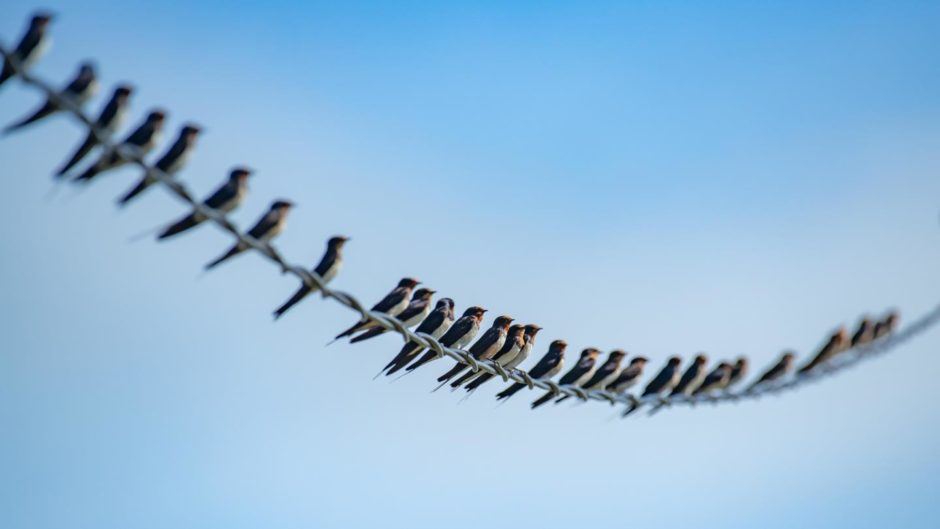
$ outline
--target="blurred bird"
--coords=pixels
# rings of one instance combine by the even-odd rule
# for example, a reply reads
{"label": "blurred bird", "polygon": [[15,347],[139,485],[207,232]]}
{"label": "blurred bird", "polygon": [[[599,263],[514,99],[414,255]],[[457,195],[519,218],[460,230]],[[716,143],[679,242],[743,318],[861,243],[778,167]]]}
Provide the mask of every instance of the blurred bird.
{"label": "blurred bird", "polygon": [[[120,127],[126,116],[130,96],[134,90],[128,85],[119,85],[114,91],[111,98],[102,110],[95,122],[95,126],[106,134],[111,135]],[[56,172],[55,177],[61,177],[79,162],[96,146],[100,143],[95,133],[89,130],[83,142],[73,154],[63,167]]]}
{"label": "blurred bird", "polygon": [[[514,360],[524,345],[524,326],[517,324],[510,326],[506,334],[505,340],[500,350],[496,352],[490,360],[504,367],[510,362]],[[476,372],[471,371],[466,373],[450,384],[452,391],[455,390],[465,383],[474,379],[479,376],[489,374],[481,370]]]}
{"label": "blurred bird", "polygon": [[[405,327],[410,328],[417,325],[427,317],[431,310],[432,303],[431,302],[433,294],[437,291],[425,288],[415,290],[413,294],[408,306],[399,314],[395,317],[402,322]],[[382,327],[375,327],[352,338],[349,343],[356,343],[370,339],[385,333],[386,329]]]}
{"label": "blurred bird", "polygon": [[[339,272],[343,262],[342,251],[345,245],[350,239],[344,236],[334,236],[329,239],[327,243],[327,249],[318,264],[312,271],[322,279],[324,284],[328,284]],[[275,320],[279,318],[288,310],[311,293],[318,291],[319,287],[311,287],[304,282],[293,296],[277,309],[273,312]]]}
{"label": "blurred bird", "polygon": [[[483,316],[486,310],[476,306],[465,309],[463,316],[451,325],[449,329],[437,340],[445,347],[460,349],[471,341],[479,331]],[[437,353],[431,349],[415,362],[407,366],[406,371],[410,372],[438,358]],[[391,370],[388,374],[392,374]]]}
{"label": "blurred bird", "polygon": [[[676,386],[680,379],[680,372],[681,358],[677,356],[673,356],[668,359],[667,363],[657,375],[646,386],[641,396],[642,398],[657,396],[669,391]],[[638,409],[638,405],[636,403],[629,405],[621,417],[626,417],[634,412]]]}
{"label": "blurred bird", "polygon": [[[597,368],[597,361],[600,351],[594,348],[587,348],[582,351],[581,356],[577,364],[558,380],[560,385],[571,385],[580,387],[593,376]],[[550,390],[544,395],[531,404],[531,409],[535,409],[549,401],[556,396]]]}
{"label": "blurred bird", "polygon": [[[548,351],[528,373],[529,377],[535,380],[545,380],[550,379],[563,369],[564,363],[564,355],[568,344],[563,340],[555,340],[550,345]],[[503,400],[509,398],[522,389],[526,387],[526,384],[517,382],[512,384],[496,395],[497,400]]]}
{"label": "blurred bird", "polygon": [[[608,384],[617,378],[620,373],[620,366],[626,354],[623,350],[613,350],[605,361],[586,382],[580,385],[584,390],[605,389]],[[569,395],[563,395],[555,401],[556,404],[560,403],[569,398]]]}
{"label": "blurred bird", "polygon": [[851,336],[850,347],[854,348],[858,346],[864,345],[872,341],[873,338],[874,324],[868,317],[864,317],[860,322],[858,327],[854,334]]}
{"label": "blurred bird", "polygon": [[[32,16],[27,30],[16,47],[11,54],[20,64],[20,66],[24,71],[29,69],[45,52],[49,45],[51,39],[46,34],[47,28],[53,17],[50,13],[38,12]],[[2,70],[0,74],[0,86],[16,73],[11,62],[5,58]]]}
{"label": "blurred bird", "polygon": [[[475,360],[482,361],[491,359],[495,354],[501,350],[506,340],[508,330],[513,319],[505,314],[496,318],[488,330],[467,351]],[[437,380],[442,385],[465,370],[469,369],[470,366],[458,361],[452,369],[440,376]]]}
{"label": "blurred bird", "polygon": [[827,362],[846,347],[849,343],[846,331],[844,327],[839,327],[830,337],[813,358],[797,371],[798,375],[805,375],[812,371],[817,367]]}
{"label": "blurred bird", "polygon": [[[146,120],[125,139],[119,146],[122,150],[127,150],[141,158],[151,151],[161,137],[166,115],[162,110],[154,110],[148,114]],[[128,162],[114,150],[102,154],[98,161],[73,180],[87,182],[102,172],[120,167]]]}
{"label": "blurred bird", "polygon": [[645,357],[639,356],[633,358],[628,365],[619,373],[617,377],[607,384],[606,390],[619,394],[624,392],[636,384],[641,376],[648,361]]}
{"label": "blurred bird", "polygon": [[[191,124],[186,124],[180,131],[178,138],[165,154],[155,163],[155,168],[161,171],[168,176],[172,177],[185,166],[191,156],[195,146],[196,139],[201,131],[201,127]],[[119,205],[124,205],[151,186],[156,181],[150,174],[145,172],[138,183],[118,200]]]}
{"label": "blurred bird", "polygon": [[776,363],[768,369],[754,382],[747,388],[746,392],[749,393],[761,386],[778,380],[787,375],[792,369],[796,355],[791,351],[786,351]]}
{"label": "blurred bird", "polygon": [[[205,206],[223,213],[228,213],[236,209],[246,198],[248,191],[248,177],[252,174],[252,170],[242,167],[237,167],[231,171],[226,182],[202,202]],[[208,218],[195,211],[167,227],[157,235],[157,240],[163,240],[188,230],[204,222]]]}
{"label": "blurred bird", "polygon": [[732,372],[734,368],[729,362],[722,361],[706,376],[702,382],[692,393],[693,396],[707,395],[713,391],[722,389],[726,387],[731,379]]}
{"label": "blurred bird", "polygon": [[895,329],[899,320],[899,315],[897,311],[892,311],[883,319],[875,324],[873,331],[873,339],[879,339],[892,333]]}
{"label": "blurred bird", "polygon": [[[454,301],[450,298],[442,298],[437,302],[433,311],[419,324],[415,332],[426,334],[438,339],[449,329],[455,320],[454,307]],[[397,355],[380,371],[379,375],[387,371],[386,376],[396,372],[412,361],[424,349],[418,344],[412,340],[405,344]],[[477,309],[477,306],[470,309]]]}
{"label": "blurred bird", "polygon": [[[249,230],[248,235],[266,245],[277,236],[285,227],[288,214],[294,204],[287,200],[281,199],[273,202],[266,214]],[[205,270],[209,270],[249,249],[249,245],[239,241],[225,253],[205,266]]]}
{"label": "blurred bird", "polygon": [[[91,62],[83,62],[79,67],[79,71],[71,81],[59,94],[61,98],[69,100],[78,107],[82,107],[97,91],[98,87],[94,66]],[[28,116],[6,127],[3,132],[7,134],[20,129],[41,120],[62,110],[62,107],[49,96],[42,106]]]}
{"label": "blurred bird", "polygon": [[[400,280],[395,288],[381,300],[371,308],[371,311],[386,314],[393,317],[398,315],[407,307],[414,287],[421,282],[412,278],[404,278]],[[379,325],[369,318],[361,318],[358,322],[335,337],[333,341],[349,336],[361,330],[367,330]]]}
{"label": "blurred bird", "polygon": [[669,397],[684,396],[689,396],[702,382],[706,375],[707,356],[700,353],[694,357],[692,364],[686,370],[671,392]]}
{"label": "blurred bird", "polygon": [[741,356],[736,361],[732,368],[731,374],[726,387],[730,387],[738,383],[746,377],[748,372],[748,361],[747,357]]}
{"label": "blurred bird", "polygon": [[[515,368],[527,359],[535,344],[535,337],[542,328],[534,324],[530,324],[523,327],[522,345],[518,352],[515,356],[510,358],[511,351],[504,356],[503,360],[499,360],[501,364],[507,371]],[[494,375],[489,373],[480,373],[478,377],[470,381],[465,387],[468,392],[472,392],[485,383],[493,378]],[[512,349],[519,345],[517,344],[511,344]]]}

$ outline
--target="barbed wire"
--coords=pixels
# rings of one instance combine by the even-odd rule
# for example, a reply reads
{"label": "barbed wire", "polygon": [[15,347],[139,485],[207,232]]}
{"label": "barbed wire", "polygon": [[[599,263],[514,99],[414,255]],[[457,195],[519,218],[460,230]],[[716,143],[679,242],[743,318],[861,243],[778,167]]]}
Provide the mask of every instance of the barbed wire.
{"label": "barbed wire", "polygon": [[411,331],[398,319],[385,313],[369,310],[350,293],[328,287],[322,277],[302,266],[289,263],[270,242],[261,241],[241,231],[222,211],[209,207],[194,197],[184,184],[147,162],[135,151],[113,141],[110,134],[102,129],[71,99],[63,96],[55,88],[26,71],[17,56],[0,45],[0,52],[15,74],[27,85],[43,92],[50,101],[79,120],[105,151],[113,153],[123,160],[144,170],[145,177],[167,188],[171,194],[191,206],[194,211],[227,232],[247,248],[255,251],[281,268],[282,273],[294,275],[307,287],[318,291],[322,298],[333,300],[359,314],[361,318],[401,335],[405,342],[413,342],[436,353],[438,358],[447,357],[467,366],[475,373],[480,371],[522,384],[531,390],[538,389],[548,391],[554,396],[576,397],[583,401],[596,401],[626,405],[628,411],[652,405],[656,408],[711,403],[734,402],[745,399],[757,399],[764,395],[791,390],[844,370],[861,362],[892,350],[940,322],[940,304],[903,329],[869,344],[851,349],[838,355],[829,363],[805,375],[791,375],[789,379],[774,385],[769,384],[755,390],[724,391],[717,394],[689,396],[682,395],[638,397],[631,393],[616,393],[605,390],[586,390],[575,385],[563,385],[550,380],[533,378],[527,371],[517,368],[508,369],[491,360],[478,360],[465,350],[445,346],[429,334]]}

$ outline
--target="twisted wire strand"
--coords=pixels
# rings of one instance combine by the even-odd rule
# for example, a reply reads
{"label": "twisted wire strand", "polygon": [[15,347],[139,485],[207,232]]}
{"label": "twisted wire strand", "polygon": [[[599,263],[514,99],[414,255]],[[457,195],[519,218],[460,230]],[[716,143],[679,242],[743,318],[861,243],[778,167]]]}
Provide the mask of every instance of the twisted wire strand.
{"label": "twisted wire strand", "polygon": [[604,390],[587,390],[574,385],[562,385],[551,380],[535,379],[526,371],[518,368],[507,369],[490,360],[477,360],[464,350],[444,346],[435,338],[427,334],[411,331],[398,319],[383,313],[369,310],[350,293],[329,288],[319,275],[301,266],[289,263],[271,243],[258,240],[243,232],[221,211],[207,206],[195,198],[185,185],[144,160],[138,153],[117,143],[103,130],[70,98],[64,97],[48,83],[28,73],[14,54],[0,45],[0,52],[23,83],[40,91],[61,109],[78,119],[96,139],[104,150],[115,153],[123,160],[144,170],[146,177],[165,187],[175,196],[190,205],[193,210],[232,235],[237,241],[279,266],[282,273],[294,275],[307,287],[317,290],[323,298],[332,299],[385,329],[399,333],[406,343],[411,341],[436,353],[439,358],[445,356],[466,365],[474,372],[482,371],[510,381],[521,383],[531,390],[539,389],[548,391],[554,396],[570,396],[585,401],[594,400],[612,405],[623,404],[630,410],[652,405],[669,407],[705,403],[735,402],[744,399],[756,399],[763,395],[791,390],[819,379],[842,371],[863,361],[890,351],[940,322],[940,305],[899,331],[868,345],[852,349],[837,356],[834,361],[804,376],[793,376],[783,383],[754,390],[724,391],[717,394],[690,396],[661,396],[637,397],[631,393],[619,394]]}

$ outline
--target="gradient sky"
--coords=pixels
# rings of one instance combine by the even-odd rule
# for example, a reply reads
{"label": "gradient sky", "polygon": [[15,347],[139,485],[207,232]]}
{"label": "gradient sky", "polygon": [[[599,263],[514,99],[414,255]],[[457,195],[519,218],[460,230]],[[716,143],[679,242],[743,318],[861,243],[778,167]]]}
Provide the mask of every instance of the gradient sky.
{"label": "gradient sky", "polygon": [[[212,190],[236,163],[256,168],[251,198],[234,217],[246,226],[277,196],[300,204],[278,246],[295,261],[314,264],[331,234],[350,235],[345,268],[334,284],[372,303],[404,275],[414,275],[464,307],[475,304],[544,326],[535,357],[556,337],[568,340],[572,355],[584,347],[620,348],[655,359],[706,351],[715,359],[746,354],[762,367],[789,346],[806,355],[837,325],[896,306],[909,321],[938,302],[940,172],[940,5],[936,2],[639,2],[329,3],[123,2],[46,2],[56,12],[55,45],[34,72],[62,84],[82,58],[96,58],[105,87],[90,107],[96,112],[113,82],[128,80],[137,85],[132,122],[154,104],[169,109],[170,130],[191,119],[207,128],[196,156],[180,176],[201,194]],[[396,528],[623,527],[935,527],[940,513],[940,367],[938,331],[844,375],[779,398],[619,421],[609,406],[573,403],[530,413],[526,393],[496,408],[492,387],[457,406],[459,394],[430,393],[443,362],[392,384],[371,378],[401,345],[392,335],[357,346],[323,344],[356,317],[334,303],[310,299],[273,325],[269,313],[298,286],[256,255],[246,255],[202,276],[200,267],[231,243],[211,226],[163,244],[130,239],[186,211],[159,188],[119,213],[112,201],[138,177],[132,168],[114,172],[83,191],[53,187],[50,175],[83,135],[73,121],[59,117],[0,140],[0,250],[0,526],[59,529],[382,527]],[[9,123],[40,102],[36,93],[10,82],[0,89],[0,123]],[[6,0],[0,7],[0,42],[18,39],[33,2]]]}

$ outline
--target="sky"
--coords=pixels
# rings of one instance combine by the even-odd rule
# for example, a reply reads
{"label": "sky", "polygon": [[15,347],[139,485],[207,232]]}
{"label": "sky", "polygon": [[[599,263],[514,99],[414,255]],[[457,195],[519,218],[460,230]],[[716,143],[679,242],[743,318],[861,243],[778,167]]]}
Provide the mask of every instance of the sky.
{"label": "sky", "polygon": [[[456,300],[458,312],[474,304],[544,327],[532,357],[541,356],[553,338],[569,341],[569,356],[589,346],[649,356],[655,369],[668,355],[750,356],[757,370],[789,347],[806,356],[837,326],[896,307],[907,322],[938,304],[940,161],[940,5],[935,2],[394,2],[46,2],[4,1],[0,7],[0,43],[15,42],[35,7],[56,11],[53,46],[33,73],[63,85],[83,58],[96,60],[104,88],[88,109],[97,112],[115,82],[130,81],[137,87],[128,128],[153,106],[169,111],[167,142],[189,120],[205,127],[196,155],[178,176],[200,194],[211,192],[235,164],[255,167],[250,198],[232,217],[246,227],[277,197],[299,204],[276,245],[293,261],[313,266],[331,235],[350,235],[344,269],[332,285],[374,303],[406,275]],[[571,402],[530,412],[528,391],[497,407],[494,382],[460,405],[458,393],[430,393],[443,361],[393,383],[371,378],[401,345],[392,335],[354,345],[325,343],[356,317],[334,302],[308,299],[275,324],[269,315],[298,285],[258,255],[246,254],[205,275],[200,268],[232,242],[209,225],[159,245],[148,234],[187,210],[159,188],[119,212],[113,201],[139,177],[132,167],[115,171],[84,189],[54,184],[50,175],[83,137],[75,121],[61,115],[0,140],[0,293],[0,527],[69,528],[548,527],[932,527],[940,515],[939,333],[934,329],[890,354],[798,392],[735,405],[703,406],[623,421],[605,404]],[[0,124],[11,122],[42,102],[37,93],[11,81],[0,88]]]}

